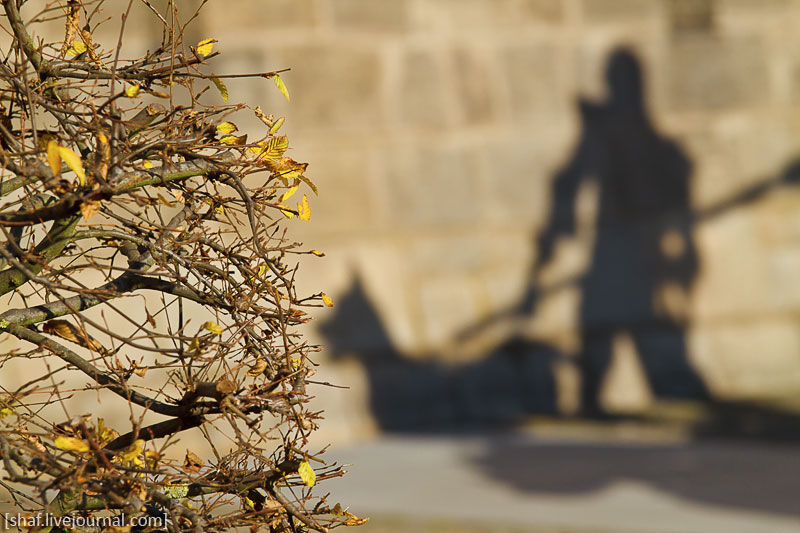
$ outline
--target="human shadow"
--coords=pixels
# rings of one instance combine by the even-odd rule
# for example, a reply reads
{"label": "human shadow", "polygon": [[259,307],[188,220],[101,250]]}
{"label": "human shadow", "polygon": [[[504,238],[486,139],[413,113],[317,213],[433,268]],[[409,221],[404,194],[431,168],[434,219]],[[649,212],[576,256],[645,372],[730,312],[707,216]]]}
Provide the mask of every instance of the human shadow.
{"label": "human shadow", "polygon": [[645,108],[644,77],[638,59],[629,51],[621,48],[611,54],[606,71],[608,97],[601,102],[578,101],[583,131],[567,163],[554,176],[548,220],[534,243],[537,257],[530,270],[530,284],[516,305],[468,328],[461,337],[465,341],[498,323],[526,321],[537,314],[540,300],[562,285],[542,287],[542,273],[556,258],[556,243],[578,231],[578,195],[583,184],[593,182],[598,194],[590,265],[583,275],[568,282],[580,291],[578,326],[581,347],[577,357],[567,357],[554,347],[513,328],[476,360],[468,363],[445,363],[439,353],[409,355],[397,350],[358,277],[338,302],[335,314],[320,326],[328,353],[334,358],[353,358],[363,363],[368,378],[370,408],[380,428],[391,431],[453,430],[512,424],[535,414],[558,415],[554,363],[575,364],[580,375],[580,413],[586,417],[613,418],[601,408],[600,391],[611,364],[613,339],[622,333],[632,340],[651,390],[656,399],[679,399],[703,403],[716,422],[703,418],[694,425],[698,434],[728,433],[775,438],[794,415],[744,403],[719,402],[713,398],[704,380],[692,365],[687,351],[688,301],[700,267],[694,236],[696,225],[762,197],[775,188],[800,180],[800,164],[794,162],[780,175],[763,180],[702,211],[693,210],[690,195],[692,163],[678,144],[657,132]]}
{"label": "human shadow", "polygon": [[[595,236],[589,268],[579,283],[581,301],[578,321],[581,349],[578,361],[581,377],[580,407],[585,415],[601,414],[600,391],[612,359],[612,343],[617,334],[627,334],[633,341],[652,392],[658,398],[678,398],[709,399],[709,389],[689,361],[686,345],[686,318],[688,296],[699,270],[699,261],[689,217],[691,162],[678,145],[655,130],[646,110],[641,66],[629,50],[619,49],[610,56],[606,71],[609,97],[603,102],[580,101],[579,106],[583,126],[582,135],[568,163],[555,177],[552,188],[551,213],[537,244],[538,255],[530,279],[536,285],[542,269],[552,260],[557,239],[576,233],[578,193],[583,183],[592,181],[598,191],[598,207],[594,226]],[[520,310],[525,314],[534,314],[536,289],[534,284]]]}

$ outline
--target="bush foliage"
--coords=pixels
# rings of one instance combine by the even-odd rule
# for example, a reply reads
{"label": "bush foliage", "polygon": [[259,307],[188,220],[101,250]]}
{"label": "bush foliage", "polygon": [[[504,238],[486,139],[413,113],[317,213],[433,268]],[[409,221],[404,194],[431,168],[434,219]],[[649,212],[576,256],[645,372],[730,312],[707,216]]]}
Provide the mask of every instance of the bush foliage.
{"label": "bush foliage", "polygon": [[[315,495],[314,484],[343,472],[308,446],[321,414],[310,409],[306,387],[315,369],[310,357],[318,348],[305,342],[297,327],[309,320],[303,308],[333,304],[325,294],[298,296],[293,280],[300,255],[323,255],[287,240],[287,226],[310,218],[309,196],[317,190],[304,174],[307,166],[286,156],[289,140],[279,132],[282,122],[247,104],[229,104],[225,78],[209,71],[219,57],[216,40],[183,43],[184,26],[172,1],[163,14],[145,0],[130,0],[124,12],[107,12],[102,1],[73,0],[44,3],[2,0],[4,30],[14,37],[0,64],[0,138],[2,165],[0,192],[0,331],[17,338],[16,349],[0,355],[0,366],[24,368],[25,382],[4,385],[0,399],[0,448],[4,478],[0,482],[22,513],[60,517],[163,517],[162,530],[218,531],[242,527],[272,531],[324,530],[365,521]],[[161,45],[134,60],[120,57],[121,45],[132,30],[124,25],[132,9],[143,9],[164,30]],[[278,71],[236,75],[290,96]],[[63,21],[64,41],[44,43],[37,34],[38,22]],[[118,43],[97,43],[92,31],[102,21],[120,26]],[[234,123],[241,114],[255,115],[264,126],[250,139]],[[85,413],[98,403],[114,417]]]}

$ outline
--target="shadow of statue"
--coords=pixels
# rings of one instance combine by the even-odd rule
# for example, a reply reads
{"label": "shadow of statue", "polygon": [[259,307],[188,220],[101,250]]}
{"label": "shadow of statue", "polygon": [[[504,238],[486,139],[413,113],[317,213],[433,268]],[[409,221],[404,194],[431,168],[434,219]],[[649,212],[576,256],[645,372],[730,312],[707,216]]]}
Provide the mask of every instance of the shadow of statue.
{"label": "shadow of statue", "polygon": [[581,376],[580,406],[585,415],[601,414],[600,391],[612,359],[612,343],[616,335],[627,334],[633,341],[652,392],[656,397],[708,399],[709,395],[706,385],[689,363],[686,346],[686,303],[699,268],[698,257],[689,222],[691,163],[676,143],[660,135],[654,128],[647,113],[644,100],[643,78],[639,61],[631,52],[620,48],[611,55],[607,67],[608,99],[601,103],[581,101],[579,105],[583,126],[582,135],[570,160],[556,175],[552,188],[551,214],[537,242],[538,256],[531,275],[532,286],[519,311],[526,315],[534,313],[538,294],[535,288],[543,270],[553,258],[557,239],[576,233],[578,191],[584,182],[593,181],[598,191],[598,206],[594,227],[595,235],[589,268],[579,282],[581,298],[578,327],[582,346],[578,364]]}

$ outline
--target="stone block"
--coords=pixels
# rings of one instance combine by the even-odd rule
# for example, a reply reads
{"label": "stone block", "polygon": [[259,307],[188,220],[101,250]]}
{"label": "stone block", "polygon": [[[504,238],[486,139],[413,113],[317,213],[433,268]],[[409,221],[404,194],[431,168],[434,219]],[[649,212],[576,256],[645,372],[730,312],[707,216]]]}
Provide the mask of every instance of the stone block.
{"label": "stone block", "polygon": [[564,73],[559,66],[562,61],[561,50],[549,45],[535,45],[531,46],[515,46],[503,51],[502,66],[505,72],[505,81],[508,88],[508,100],[512,120],[529,126],[534,125],[538,127],[545,128],[554,121],[554,117],[564,118],[569,111],[570,105],[564,81]]}
{"label": "stone block", "polygon": [[769,77],[766,65],[766,53],[759,38],[718,38],[710,36],[695,36],[675,41],[669,52],[668,83],[668,108],[673,111],[706,111],[738,108],[760,105],[770,97]]}
{"label": "stone block", "polygon": [[492,71],[490,63],[483,57],[479,55],[477,50],[462,48],[454,50],[451,56],[451,73],[460,105],[459,114],[465,124],[472,125],[485,124],[495,118],[497,105],[496,100],[499,96],[497,92],[496,85],[485,81]]}
{"label": "stone block", "polygon": [[531,138],[511,141],[501,145],[488,145],[484,151],[487,170],[486,187],[488,195],[484,200],[487,219],[499,223],[507,223],[541,227],[549,215],[552,196],[551,191],[551,180],[558,170],[558,165],[562,162],[564,148],[566,141],[559,143],[557,138],[542,140]]}
{"label": "stone block", "polygon": [[251,30],[306,27],[312,27],[319,23],[313,0],[238,0],[233,4],[226,2],[210,2],[206,4],[201,12],[200,19],[205,28],[220,28],[232,33]]}
{"label": "stone block", "polygon": [[364,30],[386,32],[402,32],[410,27],[410,9],[408,0],[392,0],[388,1],[370,0],[333,0],[329,2],[332,13],[334,24],[339,27],[350,30]]}
{"label": "stone block", "polygon": [[503,31],[513,28],[523,28],[527,26],[558,24],[564,19],[564,3],[560,0],[439,0],[435,2],[423,2],[421,6],[421,26],[446,31],[474,30],[479,27],[481,34]]}
{"label": "stone block", "polygon": [[694,302],[695,314],[697,318],[721,320],[733,316],[752,316],[769,310],[769,303],[765,295],[769,293],[768,270],[764,250],[753,219],[746,211],[738,211],[713,220],[698,228],[696,235],[696,244],[700,253],[700,267],[694,290]]}
{"label": "stone block", "polygon": [[388,150],[380,162],[383,166],[383,190],[389,223],[394,227],[412,227],[429,229],[455,224],[474,224],[481,220],[483,213],[483,200],[480,196],[480,185],[475,154],[463,149],[429,147],[414,144]]}
{"label": "stone block", "polygon": [[451,120],[451,99],[447,98],[443,60],[439,56],[430,51],[415,50],[407,54],[403,63],[402,77],[399,88],[399,104],[401,116],[400,121],[408,127],[426,130],[442,130]]}
{"label": "stone block", "polygon": [[589,23],[602,23],[658,16],[661,12],[662,2],[659,0],[583,0],[582,4],[582,9],[585,20]]}
{"label": "stone block", "polygon": [[484,248],[484,239],[470,230],[456,234],[433,235],[425,234],[410,242],[410,251],[405,259],[417,274],[423,276],[434,274],[457,273],[467,273],[476,271],[485,266],[487,257]]}
{"label": "stone block", "polygon": [[754,397],[767,398],[789,393],[796,394],[800,387],[800,360],[796,357],[800,349],[800,329],[795,321],[770,318],[758,319],[751,316],[748,320],[723,322],[712,324],[703,322],[696,324],[690,338],[694,359],[714,392],[725,398],[739,398],[750,399]]}

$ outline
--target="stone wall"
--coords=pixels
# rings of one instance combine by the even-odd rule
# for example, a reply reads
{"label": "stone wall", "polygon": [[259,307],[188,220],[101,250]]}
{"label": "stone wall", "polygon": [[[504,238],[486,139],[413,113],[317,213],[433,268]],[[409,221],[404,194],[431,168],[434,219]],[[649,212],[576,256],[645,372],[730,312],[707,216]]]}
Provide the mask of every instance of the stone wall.
{"label": "stone wall", "polygon": [[[476,336],[484,340],[479,349],[458,340],[481,323],[496,323],[526,295],[537,250],[537,237],[550,217],[553,179],[575,153],[583,129],[579,101],[603,103],[608,96],[604,72],[612,51],[623,45],[635,54],[645,75],[644,98],[656,134],[675,143],[691,164],[691,211],[703,214],[690,229],[700,256],[686,315],[689,358],[717,397],[732,398],[796,394],[800,389],[800,192],[788,183],[748,197],[745,191],[764,180],[781,178],[800,152],[800,36],[800,1],[782,0],[241,0],[235,3],[210,2],[203,19],[203,34],[217,38],[230,60],[224,70],[292,68],[284,77],[293,97],[289,104],[268,84],[234,84],[231,93],[286,117],[294,157],[311,162],[309,174],[321,188],[310,223],[296,225],[297,235],[328,256],[303,265],[301,282],[310,290],[325,290],[346,304],[319,314],[320,339],[333,352],[394,350],[405,361],[473,364],[508,336],[509,327],[494,325]],[[567,282],[545,293],[526,322],[526,335],[573,355],[581,351],[577,325],[581,299],[581,285]],[[573,237],[559,239],[554,258],[536,282],[550,286],[584,273],[591,259],[598,191],[582,186],[576,208],[579,227]],[[642,385],[641,366],[624,337],[615,340],[616,356],[607,384],[606,401],[620,407],[642,406],[653,396]],[[369,393],[358,388],[369,378],[350,362],[330,371],[335,379],[355,386],[347,396],[321,392],[333,404],[355,405]],[[568,369],[555,379],[561,390],[573,382]]]}
{"label": "stone wall", "polygon": [[[402,410],[430,408],[434,420],[479,419],[526,410],[513,396],[554,396],[554,410],[574,410],[578,373],[574,357],[581,352],[582,277],[592,265],[600,189],[586,180],[574,201],[576,231],[557,240],[552,261],[532,280],[532,266],[540,253],[539,237],[553,214],[553,182],[574,159],[586,134],[585,111],[608,103],[607,62],[621,46],[632,52],[644,74],[643,96],[653,132],[673,143],[690,164],[690,212],[690,237],[700,253],[689,300],[680,304],[689,361],[717,398],[734,399],[796,395],[800,390],[800,190],[786,179],[800,147],[800,0],[240,0],[209,2],[188,36],[193,40],[214,36],[223,55],[213,68],[219,73],[292,69],[283,76],[293,99],[287,103],[270,82],[229,81],[230,96],[286,118],[292,157],[311,163],[308,174],[320,187],[309,222],[292,221],[294,236],[328,255],[304,261],[299,280],[306,291],[331,293],[338,306],[320,311],[311,337],[324,345],[322,378],[351,387],[349,392],[320,387],[319,394],[331,419],[327,434],[353,435],[368,431],[386,409],[402,419]],[[605,382],[604,403],[621,410],[646,407],[654,396],[642,378],[648,370],[629,335],[614,335],[614,360]],[[380,399],[377,377],[411,393],[419,402],[391,409],[392,395]],[[520,308],[533,283],[540,288],[535,307]],[[146,13],[135,25],[145,46]],[[774,188],[756,188],[764,180],[784,180]],[[459,406],[430,407],[444,397]]]}

